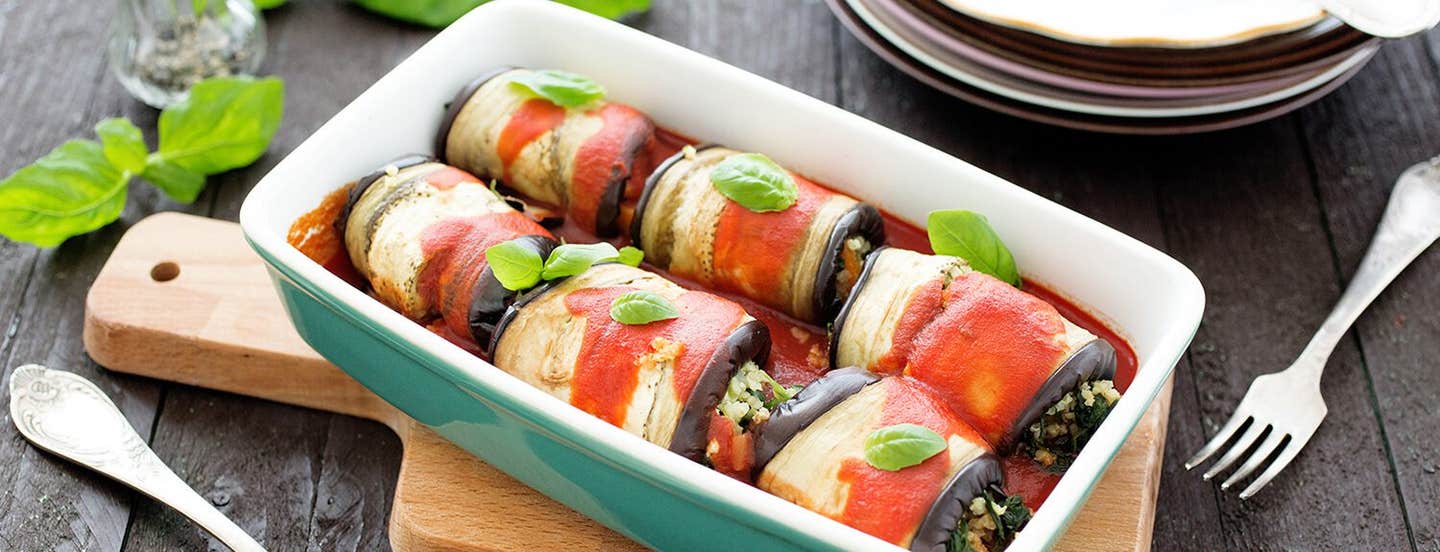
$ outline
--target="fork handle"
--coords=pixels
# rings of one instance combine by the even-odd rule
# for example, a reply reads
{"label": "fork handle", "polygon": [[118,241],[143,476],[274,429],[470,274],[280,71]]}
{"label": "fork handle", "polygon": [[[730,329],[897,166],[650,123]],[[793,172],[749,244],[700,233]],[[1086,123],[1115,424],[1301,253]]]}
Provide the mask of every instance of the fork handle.
{"label": "fork handle", "polygon": [[1403,176],[1392,195],[1372,241],[1354,276],[1337,304],[1292,367],[1313,371],[1317,379],[1338,342],[1373,300],[1422,252],[1440,236],[1440,172],[1436,160],[1432,160],[1430,169]]}

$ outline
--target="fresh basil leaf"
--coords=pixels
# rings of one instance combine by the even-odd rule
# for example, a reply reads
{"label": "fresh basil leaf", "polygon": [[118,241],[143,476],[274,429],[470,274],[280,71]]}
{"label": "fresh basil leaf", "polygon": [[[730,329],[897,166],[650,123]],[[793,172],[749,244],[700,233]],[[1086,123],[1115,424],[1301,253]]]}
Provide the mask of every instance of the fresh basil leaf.
{"label": "fresh basil leaf", "polygon": [[520,71],[512,77],[510,83],[513,87],[522,88],[559,106],[566,107],[574,107],[584,105],[604,97],[605,89],[588,77],[569,72],[554,70]]}
{"label": "fresh basil leaf", "polygon": [[0,182],[0,234],[14,240],[46,247],[58,245],[67,238],[95,230],[117,219],[125,206],[128,177],[107,160],[101,144],[88,140],[73,140],[63,144],[32,164],[22,168]]}
{"label": "fresh basil leaf", "polygon": [[563,244],[553,249],[545,261],[541,277],[545,280],[552,280],[564,277],[580,274],[597,262],[615,260],[620,254],[613,245],[603,242],[591,244]]}
{"label": "fresh basil leaf", "polygon": [[648,11],[651,5],[651,0],[555,0],[556,2],[580,9],[610,19],[618,19],[627,15]]}
{"label": "fresh basil leaf", "polygon": [[792,177],[780,166],[763,154],[753,153],[744,153],[729,156],[718,164],[710,173],[710,180],[721,194],[752,211],[761,212],[782,211],[793,205],[798,197],[798,188]]}
{"label": "fresh basil leaf", "polygon": [[658,321],[677,318],[679,314],[673,305],[665,298],[655,293],[648,291],[631,291],[618,296],[612,303],[610,310],[610,314],[613,320],[628,325],[642,325]]}
{"label": "fresh basil leaf", "polygon": [[632,246],[625,246],[619,249],[617,260],[621,263],[634,267],[639,266],[644,259],[644,255],[643,251]]}
{"label": "fresh basil leaf", "polygon": [[205,175],[185,169],[175,164],[163,160],[154,154],[147,158],[140,176],[163,191],[166,195],[181,203],[193,203],[206,184]]}
{"label": "fresh basil leaf", "polygon": [[95,131],[100,138],[103,145],[103,153],[112,166],[121,171],[132,174],[139,174],[144,168],[148,152],[141,131],[126,118],[110,118],[102,121],[95,126]]}
{"label": "fresh basil leaf", "polygon": [[157,154],[160,160],[194,172],[211,175],[251,164],[265,152],[283,116],[284,86],[281,80],[274,78],[225,77],[208,79],[193,86],[186,99],[163,110],[158,120],[159,144]]}
{"label": "fresh basil leaf", "polygon": [[927,218],[927,228],[932,248],[937,253],[961,258],[977,271],[994,276],[1019,288],[1022,284],[1020,274],[1011,253],[990,225],[985,215],[963,210],[932,211]]}
{"label": "fresh basil leaf", "polygon": [[403,21],[437,28],[447,26],[487,0],[355,0],[355,3],[364,8],[382,15]]}
{"label": "fresh basil leaf", "polygon": [[263,10],[272,9],[283,5],[287,3],[287,0],[254,0],[254,5],[259,9]]}
{"label": "fresh basil leaf", "polygon": [[890,471],[895,471],[919,464],[947,448],[946,440],[930,428],[914,424],[904,423],[876,429],[868,435],[865,441],[864,455],[868,463],[875,468]]}
{"label": "fresh basil leaf", "polygon": [[510,240],[487,248],[485,255],[488,264],[496,278],[506,290],[520,291],[536,286],[541,280],[541,274],[543,267],[543,261],[539,253],[515,240]]}

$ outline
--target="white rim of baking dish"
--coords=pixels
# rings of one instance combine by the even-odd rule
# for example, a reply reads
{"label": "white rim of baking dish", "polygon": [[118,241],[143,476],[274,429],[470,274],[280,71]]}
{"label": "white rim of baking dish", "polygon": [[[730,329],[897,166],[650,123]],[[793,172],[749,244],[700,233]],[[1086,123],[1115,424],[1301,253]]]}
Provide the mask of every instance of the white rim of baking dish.
{"label": "white rim of baking dish", "polygon": [[396,348],[420,353],[452,369],[435,371],[481,400],[570,445],[592,451],[597,460],[663,486],[666,490],[707,500],[773,526],[749,525],[784,539],[787,531],[839,549],[896,549],[890,544],[701,466],[587,414],[507,374],[398,314],[323,268],[286,243],[285,231],[293,220],[268,207],[286,200],[286,171],[324,143],[346,138],[338,127],[359,116],[350,109],[373,98],[401,94],[420,74],[408,67],[410,60],[444,56],[447,49],[474,46],[465,33],[490,18],[513,18],[516,25],[543,21],[546,25],[574,27],[605,34],[605,38],[652,50],[672,63],[693,64],[735,85],[735,92],[770,95],[797,109],[818,110],[846,128],[846,135],[886,140],[947,167],[997,197],[1030,203],[1035,211],[1062,218],[1085,236],[1093,236],[1112,253],[1162,274],[1172,286],[1176,326],[1163,331],[1149,351],[1137,351],[1142,361],[1128,391],[1014,544],[1016,551],[1052,546],[1164,383],[1197,330],[1204,301],[1203,290],[1193,274],[1181,264],[1147,245],[933,148],[855,115],[740,69],[622,25],[544,0],[497,0],[481,6],[433,38],[313,134],[257,184],[241,208],[240,221],[248,241],[279,271],[328,307],[348,309]]}

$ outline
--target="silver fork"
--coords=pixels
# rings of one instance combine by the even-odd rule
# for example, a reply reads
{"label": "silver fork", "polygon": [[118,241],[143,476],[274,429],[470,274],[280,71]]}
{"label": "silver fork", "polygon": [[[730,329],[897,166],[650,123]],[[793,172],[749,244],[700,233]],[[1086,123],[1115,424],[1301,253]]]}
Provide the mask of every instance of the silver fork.
{"label": "silver fork", "polygon": [[1223,491],[1255,472],[1272,455],[1276,459],[1239,495],[1243,500],[1255,494],[1289,464],[1312,437],[1327,413],[1320,386],[1322,372],[1336,345],[1362,312],[1399,273],[1440,236],[1440,156],[1410,167],[1398,179],[1371,244],[1347,289],[1323,324],[1293,364],[1285,370],[1257,377],[1230,419],[1184,466],[1188,470],[1205,461],[1234,438],[1234,444],[1202,475],[1206,481],[1228,468],[1253,448],[1253,453],[1220,485]]}

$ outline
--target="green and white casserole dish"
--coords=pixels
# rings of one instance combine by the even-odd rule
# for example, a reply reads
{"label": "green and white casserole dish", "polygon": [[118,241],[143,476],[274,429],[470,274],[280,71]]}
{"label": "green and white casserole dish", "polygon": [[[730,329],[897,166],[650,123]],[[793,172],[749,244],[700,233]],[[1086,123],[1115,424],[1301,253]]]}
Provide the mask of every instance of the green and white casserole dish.
{"label": "green and white casserole dish", "polygon": [[482,6],[447,28],[320,128],[261,181],[247,198],[240,216],[246,238],[265,261],[291,318],[309,345],[381,397],[471,453],[551,497],[648,546],[667,550],[744,549],[898,550],[891,545],[694,463],[589,415],[518,380],[398,314],[325,270],[285,242],[288,226],[337,187],[404,153],[429,152],[445,105],[462,86],[486,70],[503,65],[556,68],[588,75],[608,88],[608,96],[648,113],[663,127],[769,155],[796,170],[913,222],[937,208],[964,208],[987,214],[1026,274],[1098,314],[1130,341],[1140,360],[1137,375],[1124,395],[1010,550],[1045,549],[1058,539],[1169,375],[1197,329],[1203,308],[1203,290],[1193,274],[1175,260],[1129,237],[914,140],[765,79],[610,21],[542,0],[498,0]]}

